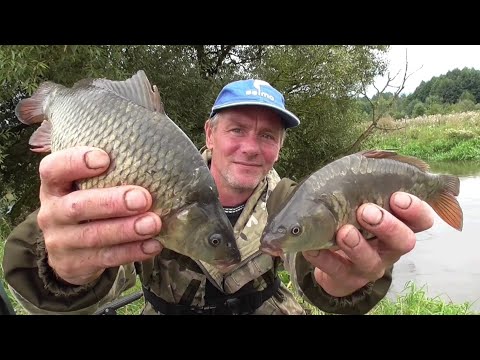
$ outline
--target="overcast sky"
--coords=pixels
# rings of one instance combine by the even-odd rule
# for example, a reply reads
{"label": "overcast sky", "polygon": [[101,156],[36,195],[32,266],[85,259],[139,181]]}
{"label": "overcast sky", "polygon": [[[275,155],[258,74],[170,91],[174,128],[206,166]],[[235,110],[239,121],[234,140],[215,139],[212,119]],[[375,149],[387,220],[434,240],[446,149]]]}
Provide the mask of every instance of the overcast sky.
{"label": "overcast sky", "polygon": [[[403,75],[405,64],[405,50],[407,50],[408,64],[407,74],[414,72],[406,81],[404,90],[401,92],[407,94],[412,93],[421,82],[430,80],[432,77],[442,75],[456,68],[462,69],[465,67],[474,68],[480,71],[480,45],[391,45],[388,57],[390,64],[389,68],[391,75],[395,75],[400,69],[400,73],[392,84],[396,86]],[[383,87],[386,82],[385,78],[378,78],[375,85]],[[390,88],[385,91],[393,92],[397,89]],[[370,89],[369,96],[373,95],[374,89]]]}

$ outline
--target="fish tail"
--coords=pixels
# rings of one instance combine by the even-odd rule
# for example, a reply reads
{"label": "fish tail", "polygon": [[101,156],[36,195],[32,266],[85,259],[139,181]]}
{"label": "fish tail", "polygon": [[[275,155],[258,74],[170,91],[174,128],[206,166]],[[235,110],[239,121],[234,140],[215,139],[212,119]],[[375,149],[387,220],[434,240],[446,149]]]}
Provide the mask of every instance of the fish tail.
{"label": "fish tail", "polygon": [[440,183],[442,186],[441,190],[433,197],[428,202],[429,204],[440,217],[448,224],[459,231],[462,231],[463,225],[463,212],[456,198],[458,196],[460,188],[460,181],[457,176],[449,175],[439,175]]}
{"label": "fish tail", "polygon": [[44,103],[46,98],[49,94],[53,84],[54,83],[46,82],[40,85],[39,87],[31,97],[23,99],[18,103],[15,109],[15,113],[17,117],[21,122],[25,124],[30,125],[37,123],[41,123],[45,118],[43,108]]}
{"label": "fish tail", "polygon": [[31,125],[38,123],[42,123],[40,127],[33,133],[28,143],[32,146],[31,150],[35,152],[47,152],[51,151],[51,125],[44,113],[44,103],[52,88],[55,84],[48,82],[44,82],[31,97],[23,99],[18,103],[15,109],[15,113],[18,119],[24,124]]}

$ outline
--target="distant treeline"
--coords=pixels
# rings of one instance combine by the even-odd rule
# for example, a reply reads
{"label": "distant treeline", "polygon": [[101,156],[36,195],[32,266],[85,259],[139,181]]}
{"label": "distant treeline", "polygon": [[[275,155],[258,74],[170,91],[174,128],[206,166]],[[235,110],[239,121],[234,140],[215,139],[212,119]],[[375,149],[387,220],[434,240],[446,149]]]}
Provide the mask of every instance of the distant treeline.
{"label": "distant treeline", "polygon": [[[396,119],[407,118],[412,118],[423,115],[444,114],[476,110],[480,110],[480,70],[476,70],[472,68],[465,68],[452,70],[443,75],[435,77],[428,81],[422,81],[420,85],[416,88],[414,92],[408,95],[403,94],[398,98],[393,107],[389,107],[390,100],[395,95],[392,93],[384,93],[374,97],[372,100],[378,100],[378,107],[375,111],[383,116],[390,116]],[[367,117],[371,117],[372,113],[372,108],[367,98],[360,98],[359,105],[361,109]]]}

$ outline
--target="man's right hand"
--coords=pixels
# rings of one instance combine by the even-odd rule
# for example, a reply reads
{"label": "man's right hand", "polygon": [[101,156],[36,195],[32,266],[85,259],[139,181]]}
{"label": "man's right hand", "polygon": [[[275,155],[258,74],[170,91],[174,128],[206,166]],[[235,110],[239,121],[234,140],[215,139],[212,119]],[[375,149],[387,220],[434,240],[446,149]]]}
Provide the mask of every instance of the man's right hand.
{"label": "man's right hand", "polygon": [[161,230],[161,221],[159,216],[152,212],[147,212],[153,202],[150,193],[142,187],[129,185],[107,188],[74,191],[74,181],[99,175],[108,168],[110,161],[108,154],[99,149],[88,147],[77,147],[51,153],[41,161],[39,170],[41,179],[40,196],[41,207],[38,216],[38,224],[44,235],[49,264],[63,281],[76,285],[86,284],[98,278],[106,268],[117,266],[135,261],[142,261],[159,254],[163,247],[157,240],[151,238]]}

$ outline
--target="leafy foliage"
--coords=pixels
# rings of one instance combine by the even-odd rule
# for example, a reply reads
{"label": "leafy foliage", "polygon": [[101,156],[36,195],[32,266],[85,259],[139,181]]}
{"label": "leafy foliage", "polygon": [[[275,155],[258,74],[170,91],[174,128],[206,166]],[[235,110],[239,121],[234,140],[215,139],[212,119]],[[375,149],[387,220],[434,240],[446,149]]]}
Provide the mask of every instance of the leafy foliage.
{"label": "leafy foliage", "polygon": [[362,84],[371,82],[385,67],[379,55],[387,50],[388,46],[276,46],[254,45],[193,45],[189,46],[141,45],[69,46],[64,45],[44,46],[0,46],[0,131],[6,131],[0,149],[0,160],[3,167],[0,176],[0,199],[10,192],[14,197],[15,204],[8,214],[8,219],[14,224],[21,220],[25,214],[38,206],[38,166],[42,157],[29,151],[28,140],[35,128],[20,124],[13,111],[19,100],[32,94],[42,81],[48,80],[70,86],[80,79],[101,77],[117,80],[124,80],[140,69],[144,70],[152,83],[158,86],[167,113],[186,133],[199,149],[204,143],[203,127],[218,92],[227,82],[256,76],[270,82],[285,94],[287,107],[301,118],[302,125],[292,130],[287,138],[277,170],[283,175],[298,179],[317,168],[344,149],[355,140],[356,132],[351,130],[353,125],[360,120],[355,98]]}

